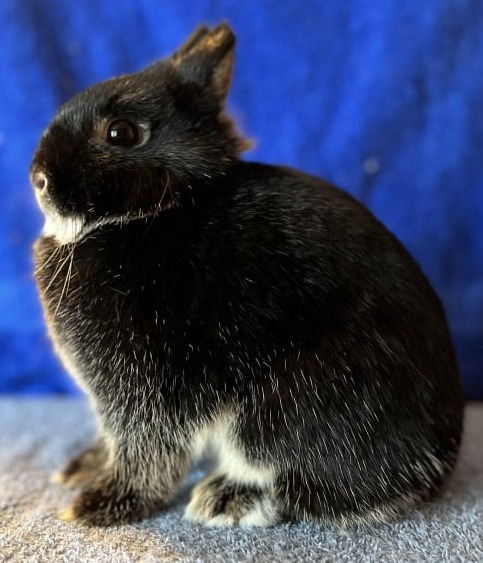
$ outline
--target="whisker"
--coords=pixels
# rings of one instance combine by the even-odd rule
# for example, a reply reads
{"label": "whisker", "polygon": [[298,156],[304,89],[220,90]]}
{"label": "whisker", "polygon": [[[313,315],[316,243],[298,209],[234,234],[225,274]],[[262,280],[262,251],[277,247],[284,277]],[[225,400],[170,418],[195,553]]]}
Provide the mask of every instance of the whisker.
{"label": "whisker", "polygon": [[54,315],[56,315],[61,304],[63,298],[68,292],[70,284],[72,270],[75,247],[73,244],[72,248],[68,256],[70,260],[68,268],[62,289],[61,294],[59,298],[58,303],[54,312]]}
{"label": "whisker", "polygon": [[58,266],[57,267],[45,290],[46,292],[49,290],[53,283],[55,281],[67,262],[69,258],[69,254],[68,256],[64,258],[63,251],[66,250],[64,246],[65,245],[59,245],[59,248],[61,252],[62,256],[59,260]]}
{"label": "whisker", "polygon": [[55,258],[57,258],[59,254],[60,254],[62,249],[62,245],[57,245],[52,253],[46,261],[42,263],[39,267],[37,267],[35,271],[37,274],[42,272],[54,259]]}

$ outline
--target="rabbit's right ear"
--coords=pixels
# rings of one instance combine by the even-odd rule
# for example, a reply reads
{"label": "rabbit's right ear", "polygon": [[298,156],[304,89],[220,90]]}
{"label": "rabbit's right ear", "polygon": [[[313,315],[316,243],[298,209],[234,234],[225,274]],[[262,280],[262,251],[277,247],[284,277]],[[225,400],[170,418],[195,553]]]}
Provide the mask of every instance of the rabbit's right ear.
{"label": "rabbit's right ear", "polygon": [[170,59],[173,65],[183,80],[187,82],[195,83],[202,87],[210,90],[222,104],[226,97],[230,85],[233,66],[234,54],[235,36],[227,24],[223,23],[210,30],[207,26],[200,26],[190,37],[173,55]]}

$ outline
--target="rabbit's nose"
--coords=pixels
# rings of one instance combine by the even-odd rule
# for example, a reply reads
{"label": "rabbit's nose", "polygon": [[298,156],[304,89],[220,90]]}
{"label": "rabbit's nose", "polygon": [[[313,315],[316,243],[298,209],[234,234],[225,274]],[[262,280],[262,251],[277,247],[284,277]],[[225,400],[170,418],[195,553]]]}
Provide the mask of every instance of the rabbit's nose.
{"label": "rabbit's nose", "polygon": [[46,174],[40,171],[37,171],[32,174],[31,180],[33,185],[36,190],[42,191],[46,189],[48,185],[48,180]]}

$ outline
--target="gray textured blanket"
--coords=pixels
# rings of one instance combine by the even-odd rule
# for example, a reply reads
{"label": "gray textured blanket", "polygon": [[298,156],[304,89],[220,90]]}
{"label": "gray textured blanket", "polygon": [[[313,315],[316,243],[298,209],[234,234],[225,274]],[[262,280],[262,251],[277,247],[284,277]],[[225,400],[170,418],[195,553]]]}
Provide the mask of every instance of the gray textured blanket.
{"label": "gray textured blanket", "polygon": [[368,531],[351,531],[325,528],[314,524],[286,524],[268,529],[210,529],[181,520],[183,507],[188,497],[190,484],[201,475],[195,471],[169,510],[143,523],[111,529],[88,529],[59,521],[55,516],[58,509],[68,503],[71,493],[50,483],[49,476],[73,454],[89,443],[93,432],[93,417],[84,401],[69,399],[30,399],[2,398],[0,402],[0,561],[37,562],[57,562],[208,561],[242,561],[413,562],[483,562],[483,403],[467,406],[465,435],[461,458],[456,472],[441,498],[435,503],[422,507],[395,523],[379,526]]}

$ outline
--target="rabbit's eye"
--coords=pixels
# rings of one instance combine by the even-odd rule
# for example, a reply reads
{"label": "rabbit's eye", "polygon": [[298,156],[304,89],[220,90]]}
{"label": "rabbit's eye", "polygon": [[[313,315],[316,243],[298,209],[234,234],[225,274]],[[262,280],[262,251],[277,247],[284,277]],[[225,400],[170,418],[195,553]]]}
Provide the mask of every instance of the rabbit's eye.
{"label": "rabbit's eye", "polygon": [[107,136],[106,141],[112,145],[124,147],[132,147],[138,144],[141,139],[141,134],[139,129],[136,124],[124,119],[117,119],[109,124],[107,131]]}

